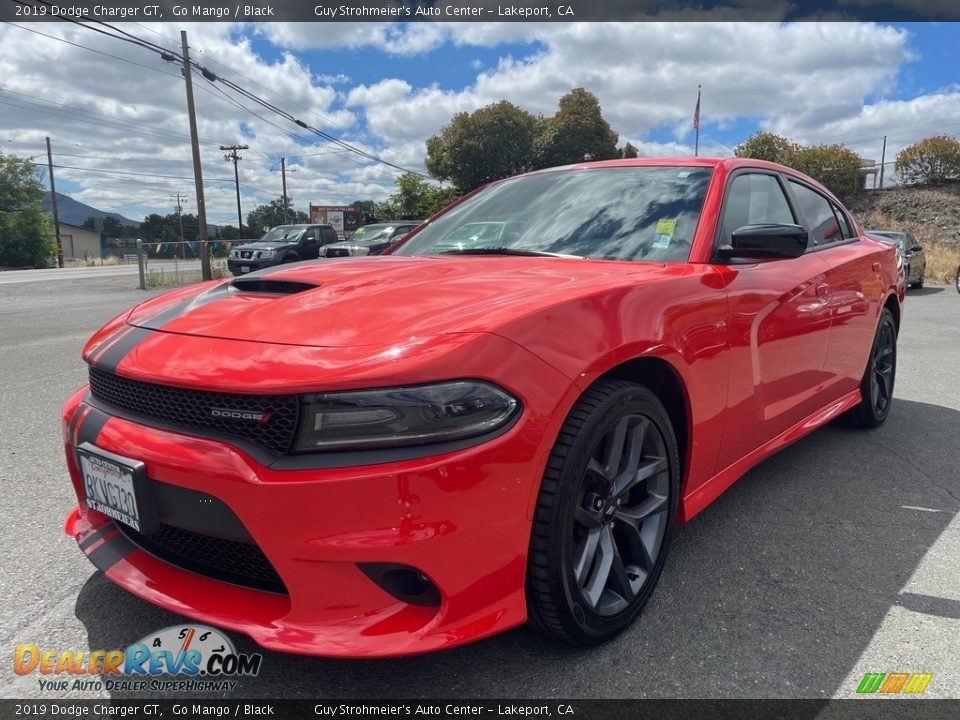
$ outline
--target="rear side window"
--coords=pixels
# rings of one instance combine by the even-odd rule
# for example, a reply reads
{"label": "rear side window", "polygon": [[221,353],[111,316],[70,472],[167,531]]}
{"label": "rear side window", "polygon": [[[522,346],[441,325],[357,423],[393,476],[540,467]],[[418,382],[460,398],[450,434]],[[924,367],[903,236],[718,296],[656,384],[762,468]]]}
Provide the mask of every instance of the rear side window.
{"label": "rear side window", "polygon": [[809,232],[809,246],[816,247],[836,242],[842,241],[844,237],[838,217],[830,201],[824,196],[800,183],[790,180],[791,190],[799,211],[804,218]]}
{"label": "rear side window", "polygon": [[780,224],[792,224],[796,222],[785,195],[777,179],[772,175],[760,173],[745,173],[736,176],[730,183],[724,207],[721,231],[721,245],[727,246],[731,245],[733,232],[746,225],[771,223]]}
{"label": "rear side window", "polygon": [[836,216],[844,239],[849,239],[855,237],[852,226],[845,212],[840,207],[833,203],[830,204]]}

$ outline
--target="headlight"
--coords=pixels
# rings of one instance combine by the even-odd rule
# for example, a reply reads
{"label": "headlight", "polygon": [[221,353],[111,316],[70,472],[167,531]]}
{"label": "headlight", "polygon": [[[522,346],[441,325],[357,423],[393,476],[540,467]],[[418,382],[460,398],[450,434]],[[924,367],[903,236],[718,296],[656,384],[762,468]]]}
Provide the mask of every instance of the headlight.
{"label": "headlight", "polygon": [[305,409],[295,450],[300,452],[391,447],[423,444],[468,438],[496,430],[509,422],[519,410],[519,402],[501,389],[486,382],[465,380],[425,385],[373,390],[326,393],[304,396]]}
{"label": "headlight", "polygon": [[239,252],[240,251],[236,249],[232,249],[230,253],[230,257],[236,259],[240,257]]}
{"label": "headlight", "polygon": [[369,248],[365,246],[355,246],[350,248],[350,254],[354,256],[365,256],[369,254]]}
{"label": "headlight", "polygon": [[264,259],[271,258],[278,254],[276,250],[269,249],[260,251],[259,258]]}

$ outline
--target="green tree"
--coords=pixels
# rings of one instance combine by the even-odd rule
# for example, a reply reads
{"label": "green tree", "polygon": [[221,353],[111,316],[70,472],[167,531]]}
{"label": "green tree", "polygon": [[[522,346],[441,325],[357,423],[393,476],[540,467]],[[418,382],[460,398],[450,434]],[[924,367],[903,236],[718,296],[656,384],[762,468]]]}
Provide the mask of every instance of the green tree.
{"label": "green tree", "polygon": [[[129,232],[132,228],[123,225],[117,218],[110,216],[102,216],[102,231],[107,237],[118,238],[129,237]],[[97,218],[91,216],[86,219],[82,225],[85,229],[96,231],[97,227]]]}
{"label": "green tree", "polygon": [[960,179],[960,142],[948,136],[933,136],[920,141],[902,150],[896,157],[895,168],[900,178],[907,183],[940,184],[951,179]]}
{"label": "green tree", "polygon": [[615,159],[619,156],[617,145],[619,137],[611,128],[608,122],[603,118],[598,98],[583,88],[575,88],[560,99],[558,112],[551,118],[542,120],[539,124],[534,143],[535,166],[541,168],[581,162],[586,159],[595,160]]}
{"label": "green tree", "polygon": [[803,146],[771,132],[758,132],[751,136],[743,143],[735,148],[735,156],[765,160],[778,163],[798,170],[818,181],[838,196],[843,197],[862,188],[861,160],[857,154],[840,144],[808,146]]}
{"label": "green tree", "polygon": [[426,166],[431,175],[440,180],[451,182],[460,192],[465,193],[493,180],[511,176],[531,169],[533,161],[533,143],[537,122],[535,116],[505,100],[478,109],[472,113],[458,112],[438,135],[431,137],[426,144],[427,149]]}
{"label": "green tree", "polygon": [[258,206],[248,214],[244,234],[248,237],[260,237],[269,229],[279,225],[303,223],[309,222],[309,218],[305,212],[295,210],[292,206],[292,199],[288,197],[285,205],[283,198],[278,198],[264,205]]}
{"label": "green tree", "polygon": [[840,198],[862,189],[863,177],[861,172],[862,162],[857,154],[840,144],[797,147],[787,164],[817,180]]}
{"label": "green tree", "polygon": [[638,158],[638,150],[631,142],[627,142],[623,148],[619,149],[618,153],[620,158]]}
{"label": "green tree", "polygon": [[236,226],[229,225],[220,226],[219,233],[220,238],[224,240],[235,240],[240,239],[239,229]]}
{"label": "green tree", "polygon": [[405,173],[396,179],[397,191],[384,202],[377,206],[376,215],[381,222],[402,218],[417,219],[425,219],[433,215],[458,197],[460,193],[452,188],[442,188],[428,182],[421,176],[414,173]]}
{"label": "green tree", "polygon": [[790,165],[792,158],[798,147],[787,139],[774,133],[762,131],[752,135],[743,143],[736,146],[734,152],[737,157],[759,159],[786,165]]}
{"label": "green tree", "polygon": [[16,156],[0,154],[0,265],[11,267],[47,267],[56,251],[52,225],[42,211],[43,187],[31,162]]}

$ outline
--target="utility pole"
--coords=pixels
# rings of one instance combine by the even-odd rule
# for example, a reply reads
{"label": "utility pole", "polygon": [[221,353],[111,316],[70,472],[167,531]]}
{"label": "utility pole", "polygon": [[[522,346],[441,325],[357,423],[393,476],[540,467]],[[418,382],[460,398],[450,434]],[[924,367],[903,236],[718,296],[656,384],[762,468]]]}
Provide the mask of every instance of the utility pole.
{"label": "utility pole", "polygon": [[[176,211],[179,227],[179,232],[181,243],[185,243],[185,238],[183,230],[182,211],[182,194],[178,192],[170,198],[176,200]],[[185,253],[184,244],[181,245],[182,256],[185,260]]]}
{"label": "utility pole", "polygon": [[50,138],[46,136],[46,143],[48,159],[48,169],[50,178],[51,196],[51,205],[55,228],[55,234],[57,249],[57,260],[59,269],[64,267],[64,261],[61,238],[56,195]]}
{"label": "utility pole", "polygon": [[880,189],[883,189],[883,185],[885,162],[885,154],[887,137],[883,136],[883,141],[881,161],[880,169],[879,178]]}
{"label": "utility pole", "polygon": [[286,180],[285,155],[281,155],[281,162],[282,186],[282,194],[284,214],[284,222],[289,222],[288,213],[288,204]]}
{"label": "utility pole", "polygon": [[240,150],[250,149],[248,145],[233,145],[231,146],[220,146],[220,149],[227,152],[224,157],[225,160],[233,162],[235,173],[235,179],[238,219],[240,237],[243,238],[243,226],[238,172],[238,161],[242,159],[237,153]]}
{"label": "utility pole", "polygon": [[181,31],[183,66],[182,71],[185,80],[194,170],[199,227],[198,230],[199,236],[202,280],[208,280],[212,279],[210,263],[203,187],[201,162],[192,83],[192,68],[190,62],[186,31]]}

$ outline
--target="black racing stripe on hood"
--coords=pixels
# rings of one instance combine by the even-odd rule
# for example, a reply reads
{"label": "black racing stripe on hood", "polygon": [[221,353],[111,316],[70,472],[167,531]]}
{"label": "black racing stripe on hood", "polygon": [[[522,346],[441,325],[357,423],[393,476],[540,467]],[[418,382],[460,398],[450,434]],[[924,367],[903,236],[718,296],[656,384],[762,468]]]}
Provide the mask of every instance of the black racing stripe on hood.
{"label": "black racing stripe on hood", "polygon": [[97,368],[110,372],[115,372],[122,360],[139,344],[150,336],[152,331],[146,328],[132,326],[132,330],[111,346],[92,363]]}
{"label": "black racing stripe on hood", "polygon": [[143,320],[138,322],[138,327],[154,330],[162,331],[166,324],[195,309],[222,298],[230,291],[230,283],[226,282],[198,295],[174,303],[169,307]]}

